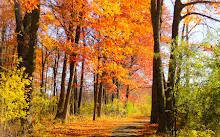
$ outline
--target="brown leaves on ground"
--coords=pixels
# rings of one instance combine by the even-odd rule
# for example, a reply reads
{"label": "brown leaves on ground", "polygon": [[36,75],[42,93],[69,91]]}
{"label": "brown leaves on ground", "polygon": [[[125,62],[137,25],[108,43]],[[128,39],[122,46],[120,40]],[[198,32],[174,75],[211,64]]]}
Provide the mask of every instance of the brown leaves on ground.
{"label": "brown leaves on ground", "polygon": [[[147,120],[147,117],[139,116],[136,116],[132,117],[125,118],[119,117],[110,117],[100,118],[95,121],[91,120],[93,119],[88,117],[75,120],[69,120],[71,121],[65,123],[61,123],[57,121],[49,121],[42,124],[42,127],[35,128],[35,132],[36,131],[33,135],[34,136],[52,136],[56,137],[61,136],[82,136],[80,137],[87,136],[111,136],[111,133],[117,128],[123,125],[124,125],[136,122],[143,122]],[[141,127],[136,131],[140,135],[151,135],[156,133],[156,129],[157,125],[148,123]]]}

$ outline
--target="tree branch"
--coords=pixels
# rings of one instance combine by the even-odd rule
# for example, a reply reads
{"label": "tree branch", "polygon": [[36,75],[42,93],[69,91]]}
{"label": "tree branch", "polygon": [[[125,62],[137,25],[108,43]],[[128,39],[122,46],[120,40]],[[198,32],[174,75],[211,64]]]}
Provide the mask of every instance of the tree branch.
{"label": "tree branch", "polygon": [[4,69],[2,70],[11,71],[9,72],[14,71],[9,69],[8,69],[2,66],[0,66],[0,68]]}
{"label": "tree branch", "polygon": [[220,22],[220,20],[207,15],[205,15],[200,13],[196,13],[192,12],[193,13],[187,13],[186,15],[182,16],[182,20],[183,19],[188,16],[191,15],[197,15],[202,16],[215,21]]}
{"label": "tree branch", "polygon": [[184,9],[184,7],[196,4],[220,4],[220,2],[214,1],[193,1],[195,2],[190,2],[182,5],[183,7]]}

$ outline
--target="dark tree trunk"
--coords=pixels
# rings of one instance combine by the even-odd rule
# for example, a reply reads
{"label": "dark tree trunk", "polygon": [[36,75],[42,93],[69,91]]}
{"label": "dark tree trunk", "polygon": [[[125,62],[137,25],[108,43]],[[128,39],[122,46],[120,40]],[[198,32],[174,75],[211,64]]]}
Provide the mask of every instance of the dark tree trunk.
{"label": "dark tree trunk", "polygon": [[106,90],[107,89],[103,88],[103,96],[105,104],[107,104],[107,95]]}
{"label": "dark tree trunk", "polygon": [[77,97],[78,93],[77,82],[77,73],[75,69],[74,85],[73,89],[74,87],[74,101],[73,99],[74,103],[73,101],[74,105],[74,114],[78,113],[77,112],[77,99],[78,101]]}
{"label": "dark tree trunk", "polygon": [[71,92],[70,103],[70,113],[69,111],[70,115],[74,115],[74,92]]}
{"label": "dark tree trunk", "polygon": [[57,109],[56,118],[61,118],[61,115],[62,113],[65,100],[65,80],[66,76],[67,62],[67,58],[66,53],[65,53],[63,65],[62,78],[61,85],[61,89],[59,102],[57,106]]}
{"label": "dark tree trunk", "polygon": [[27,99],[28,107],[26,111],[26,116],[27,114],[28,118],[27,120],[22,119],[22,125],[27,124],[28,132],[32,132],[33,127],[32,124],[32,102],[34,86],[34,81],[33,83],[35,68],[36,53],[37,41],[37,32],[39,27],[40,9],[40,5],[37,6],[37,9],[32,10],[32,12],[28,13],[26,12],[23,20],[22,17],[22,10],[19,3],[17,3],[21,1],[17,0],[19,1],[14,1],[15,3],[15,11],[16,25],[17,41],[18,45],[17,48],[18,54],[18,58],[22,58],[22,62],[20,63],[20,67],[24,67],[26,68],[25,73],[29,75],[27,76],[32,77],[32,78],[30,86],[27,86],[27,89],[31,89],[26,92],[27,96]]}
{"label": "dark tree trunk", "polygon": [[93,116],[93,120],[96,120],[96,113],[97,105],[98,91],[98,85],[99,79],[98,81],[99,77],[99,74],[97,73],[93,74],[96,75],[94,81],[94,107]]}
{"label": "dark tree trunk", "polygon": [[[99,87],[98,103],[98,110],[97,114],[98,112],[97,116],[100,117],[101,117],[102,111],[102,104],[103,100],[102,102],[103,98],[104,94],[103,95],[104,90],[103,86],[104,82],[104,77],[106,76],[106,72],[103,72],[102,76],[100,77],[102,77],[101,80]],[[105,64],[105,61],[102,63]]]}
{"label": "dark tree trunk", "polygon": [[[71,61],[70,66],[70,76],[68,84],[67,92],[65,101],[64,108],[62,113],[62,117],[60,117],[64,120],[66,120],[67,116],[68,108],[69,108],[71,92],[73,85],[74,78],[76,67],[76,63],[75,61]],[[71,56],[75,58],[76,56],[75,54],[71,54],[73,55]]]}
{"label": "dark tree trunk", "polygon": [[129,92],[130,88],[129,90],[130,86],[128,85],[127,84],[126,93],[126,98],[125,107],[127,107],[127,105],[129,97]]}
{"label": "dark tree trunk", "polygon": [[177,39],[179,27],[179,24],[181,20],[181,16],[182,4],[180,0],[176,0],[174,9],[174,13],[172,29],[172,39],[173,41],[171,45],[171,52],[169,66],[168,80],[166,94],[166,107],[167,113],[166,111],[167,121],[167,126],[169,130],[171,130],[173,126],[174,122],[173,108],[174,94],[174,90],[176,69],[176,56],[174,52],[177,46]]}
{"label": "dark tree trunk", "polygon": [[101,82],[99,86],[99,90],[98,99],[98,103],[97,116],[98,117],[100,118],[101,117],[102,109],[102,100],[103,96],[102,98],[103,94],[103,82]]}
{"label": "dark tree trunk", "polygon": [[120,102],[120,96],[121,88],[121,84],[117,79],[116,83],[117,89],[117,98]]}
{"label": "dark tree trunk", "polygon": [[111,99],[113,103],[115,97],[115,93],[112,93],[112,98]]}
{"label": "dark tree trunk", "polygon": [[98,72],[100,64],[99,65],[100,59],[100,55],[99,54],[100,48],[99,44],[97,48],[98,56],[97,54],[98,60],[97,58],[98,65],[97,63],[98,68],[97,66],[97,72],[93,75],[97,75],[95,76],[94,77],[94,109],[93,116],[93,120],[96,120],[96,113],[98,98],[98,92],[99,94],[98,90],[99,91],[98,87],[99,83],[99,72]]}
{"label": "dark tree trunk", "polygon": [[41,61],[42,65],[41,72],[41,77],[40,90],[41,94],[43,94],[43,90],[44,80],[44,70],[45,66],[44,57],[44,52],[43,54],[44,51],[42,46],[41,50],[42,48],[42,54]]}
{"label": "dark tree trunk", "polygon": [[[65,103],[64,106],[64,110],[62,114],[62,119],[66,120],[67,116],[67,114],[69,106],[69,102],[72,89],[73,81],[74,77],[76,74],[76,54],[72,53],[71,58],[74,60],[71,60],[70,67],[70,76],[68,86],[66,97]],[[75,44],[77,44],[78,45],[80,37],[81,29],[80,25],[79,27],[78,25],[76,28],[75,40]],[[71,38],[69,39],[72,39],[70,35],[67,35]]]}
{"label": "dark tree trunk", "polygon": [[53,70],[53,96],[57,96],[56,93],[57,95],[57,90],[56,83],[57,83],[56,79],[58,68],[60,56],[60,54],[58,50],[57,53],[58,51],[57,55],[57,59],[55,55],[55,60]]}
{"label": "dark tree trunk", "polygon": [[82,93],[84,80],[84,61],[83,59],[82,65],[81,74],[81,78],[80,89],[79,94],[78,107],[78,114],[80,114],[81,101],[82,97]]}
{"label": "dark tree trunk", "polygon": [[76,76],[77,71],[76,73],[77,70],[75,69],[74,81],[73,82],[72,88],[73,92],[71,92],[70,103],[70,114],[72,115],[76,114],[77,108],[76,109],[77,97],[77,85],[76,87],[77,83],[77,74]]}
{"label": "dark tree trunk", "polygon": [[94,73],[94,78],[93,76],[94,81],[93,84],[94,82],[93,86],[94,90],[93,99],[94,97],[94,103],[95,101],[96,89],[96,83],[95,85],[96,79],[96,73]]}
{"label": "dark tree trunk", "polygon": [[155,1],[156,0],[151,0],[151,15],[153,28],[154,42],[154,50],[153,69],[153,76],[152,99],[152,103],[151,122],[153,123],[158,122],[158,132],[166,132],[166,119],[164,101],[164,92],[162,64],[160,52],[160,45],[161,39],[160,41],[161,24],[162,8],[163,4],[163,0],[159,0]]}

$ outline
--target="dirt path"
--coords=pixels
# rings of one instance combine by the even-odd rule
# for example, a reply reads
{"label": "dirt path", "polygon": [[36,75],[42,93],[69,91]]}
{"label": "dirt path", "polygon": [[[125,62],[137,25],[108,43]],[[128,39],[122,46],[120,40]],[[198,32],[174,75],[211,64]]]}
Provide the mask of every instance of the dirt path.
{"label": "dirt path", "polygon": [[59,136],[66,137],[109,137],[113,136],[115,137],[142,136],[148,136],[156,133],[157,124],[150,124],[150,117],[142,116],[129,116],[131,117],[123,118],[112,117],[106,118],[100,118],[95,121],[93,121],[91,117],[74,120],[64,123],[62,123],[58,121],[47,121],[42,124],[37,128],[38,127],[35,127],[35,131],[32,136],[40,136],[57,137],[61,137]]}
{"label": "dirt path", "polygon": [[148,116],[145,121],[141,120],[141,121],[125,125],[123,125],[115,129],[112,133],[112,137],[129,137],[142,136],[146,135],[146,133],[145,135],[146,131],[145,129],[147,124],[149,124],[150,120],[150,119]]}

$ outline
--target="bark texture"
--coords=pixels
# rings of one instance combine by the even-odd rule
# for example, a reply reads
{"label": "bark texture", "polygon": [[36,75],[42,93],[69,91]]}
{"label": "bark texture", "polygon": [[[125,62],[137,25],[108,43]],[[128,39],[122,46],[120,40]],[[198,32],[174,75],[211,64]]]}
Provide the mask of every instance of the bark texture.
{"label": "bark texture", "polygon": [[[39,27],[40,9],[40,5],[37,5],[37,9],[32,10],[32,12],[28,13],[26,12],[23,18],[22,15],[22,10],[19,3],[21,1],[17,0],[14,5],[15,11],[16,27],[17,39],[18,47],[17,45],[18,58],[22,58],[22,60],[19,67],[25,67],[25,73],[30,77],[34,78],[35,66],[36,55],[37,39],[37,32]],[[26,86],[31,90],[28,90],[27,95],[27,100],[26,100],[29,106],[26,111],[26,114],[28,117],[27,121],[23,119],[22,122],[23,125],[27,125],[27,129],[31,132],[32,132],[32,102],[34,86],[33,80],[32,78],[30,86]]]}
{"label": "bark texture", "polygon": [[153,78],[152,97],[152,103],[151,122],[153,123],[157,123],[158,121],[158,132],[166,132],[166,117],[165,112],[164,95],[163,78],[162,63],[160,53],[160,48],[161,42],[160,38],[161,26],[161,20],[162,12],[163,0],[159,0],[155,1],[156,0],[151,0],[151,15],[153,28],[154,44],[154,50],[153,69]]}

